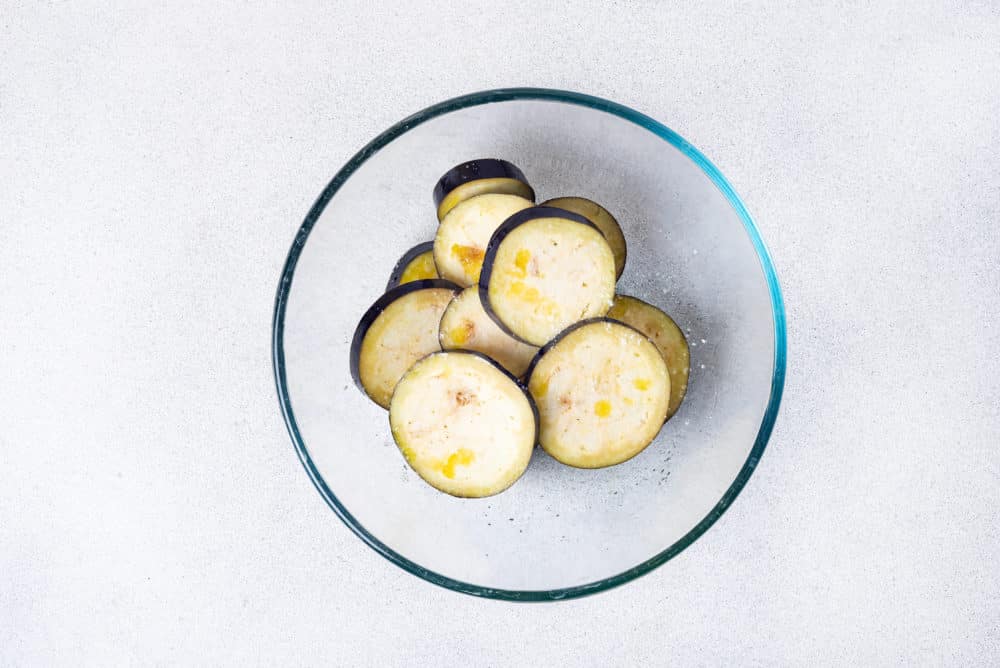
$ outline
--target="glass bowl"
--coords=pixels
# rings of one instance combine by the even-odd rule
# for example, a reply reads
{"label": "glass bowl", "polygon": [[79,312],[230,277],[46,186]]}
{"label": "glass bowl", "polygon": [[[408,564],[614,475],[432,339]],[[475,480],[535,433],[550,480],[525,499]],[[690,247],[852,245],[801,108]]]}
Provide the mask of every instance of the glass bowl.
{"label": "glass bowl", "polygon": [[[292,441],[310,479],[331,508],[362,540],[391,562],[426,580],[468,594],[510,600],[552,600],[588,594],[627,582],[670,560],[706,531],[723,513],[749,479],[764,450],[778,410],[784,378],[785,334],[783,305],[773,265],[748,212],[726,179],[697,149],[662,124],[627,107],[592,96],[547,89],[506,89],[475,93],[439,103],[397,123],[368,144],[334,175],[305,219],[291,247],[278,287],[273,326],[273,360],[280,404]],[[455,164],[477,157],[505,158],[523,169],[540,200],[576,194],[598,201],[619,218],[628,242],[628,260],[618,290],[658,305],[678,322],[691,344],[691,375],[685,403],[647,449],[623,465],[584,471],[561,465],[537,448],[526,474],[506,492],[486,499],[456,499],[432,489],[410,470],[391,439],[387,414],[356,389],[348,370],[352,332],[364,311],[379,296],[398,257],[411,246],[433,238],[437,223],[431,193],[437,178]]]}

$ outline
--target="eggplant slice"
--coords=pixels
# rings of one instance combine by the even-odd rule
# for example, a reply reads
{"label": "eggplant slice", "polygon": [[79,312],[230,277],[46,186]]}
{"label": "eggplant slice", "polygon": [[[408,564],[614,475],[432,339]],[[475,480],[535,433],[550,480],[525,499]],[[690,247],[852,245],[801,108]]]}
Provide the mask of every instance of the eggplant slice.
{"label": "eggplant slice", "polygon": [[535,194],[521,170],[510,162],[497,159],[479,159],[463,163],[452,168],[441,177],[435,186],[433,193],[434,204],[437,208],[439,222],[460,202],[482,194],[506,194],[517,195],[534,202]]}
{"label": "eggplant slice", "polygon": [[434,261],[441,277],[454,282],[463,287],[475,284],[478,280],[486,247],[494,231],[511,215],[532,206],[531,200],[516,195],[504,194],[483,194],[466,200],[454,207],[440,223],[434,241]]}
{"label": "eggplant slice", "polygon": [[389,420],[393,438],[408,463],[421,478],[440,491],[459,497],[485,497],[501,492],[514,483],[526,470],[537,438],[538,420],[534,404],[523,388],[508,373],[487,357],[470,351],[446,351],[431,354],[414,364],[397,384],[389,409]]}
{"label": "eggplant slice", "polygon": [[454,297],[441,318],[439,336],[441,348],[445,350],[472,350],[486,355],[498,363],[517,378],[523,376],[535,355],[539,351],[538,347],[519,341],[505,332],[491,319],[482,306],[479,295],[478,286],[470,286]]}
{"label": "eggplant slice", "polygon": [[645,335],[629,326],[607,318],[595,318],[575,324],[542,349],[529,372],[528,388],[537,406],[540,417],[539,443],[546,452],[562,463],[579,468],[600,468],[624,462],[642,451],[656,436],[666,419],[670,395],[670,378],[665,361],[655,346]]}
{"label": "eggplant slice", "polygon": [[610,307],[614,295],[615,269],[613,252],[598,228],[582,216],[558,208],[541,206],[521,211],[508,218],[495,232],[489,242],[479,280],[480,299],[487,312],[502,329],[518,339],[536,346],[543,345],[568,326],[580,320],[604,315]]}
{"label": "eggplant slice", "polygon": [[612,250],[615,258],[616,278],[620,278],[624,270],[627,256],[627,250],[626,241],[622,230],[616,219],[603,207],[594,201],[581,197],[559,197],[544,202],[539,206],[551,206],[564,209],[583,216],[597,226],[604,235]]}
{"label": "eggplant slice", "polygon": [[670,401],[667,418],[672,417],[678,410],[685,396],[688,383],[690,359],[690,355],[688,343],[680,328],[666,313],[654,306],[634,297],[617,294],[607,316],[633,327],[648,337],[658,349],[666,362],[671,381]]}
{"label": "eggplant slice", "polygon": [[439,278],[433,258],[433,242],[424,242],[413,247],[403,254],[393,269],[386,288],[387,291],[399,285],[411,282],[416,280],[433,279]]}
{"label": "eggplant slice", "polygon": [[376,403],[384,408],[388,407],[396,383],[413,363],[432,352],[439,351],[438,332],[441,315],[459,288],[455,284],[439,279],[431,279],[410,282],[392,289],[380,297],[365,313],[355,330],[350,353],[351,374],[356,385]]}

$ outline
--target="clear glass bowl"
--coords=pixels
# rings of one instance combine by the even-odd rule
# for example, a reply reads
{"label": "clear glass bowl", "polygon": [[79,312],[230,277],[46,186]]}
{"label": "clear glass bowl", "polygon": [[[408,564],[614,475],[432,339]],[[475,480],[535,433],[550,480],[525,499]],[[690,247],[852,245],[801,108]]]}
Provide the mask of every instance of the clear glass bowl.
{"label": "clear glass bowl", "polygon": [[[771,259],[746,209],[722,174],[693,146],[659,122],[614,102],[575,93],[541,89],[507,89],[476,93],[437,104],[397,123],[373,140],[336,173],[306,217],[292,245],[280,281],[274,314],[273,358],[280,405],[293,442],[308,475],[334,512],[363,540],[391,562],[431,582],[469,594],[509,600],[549,600],[584,595],[622,584],[668,561],[705,532],[732,503],[760,460],[776,417],[784,380],[785,330],[782,300]],[[582,470],[561,465],[537,448],[527,473],[505,493],[485,499],[463,501],[433,490],[409,469],[390,437],[387,413],[366,398],[350,381],[348,356],[352,333],[364,310],[381,294],[394,263],[407,248],[432,238],[437,225],[431,191],[438,177],[455,164],[477,157],[502,157],[521,167],[541,200],[577,194],[599,201],[619,218],[628,242],[628,262],[618,290],[659,305],[679,323],[691,343],[691,378],[685,403],[646,450],[626,463],[606,469]]]}

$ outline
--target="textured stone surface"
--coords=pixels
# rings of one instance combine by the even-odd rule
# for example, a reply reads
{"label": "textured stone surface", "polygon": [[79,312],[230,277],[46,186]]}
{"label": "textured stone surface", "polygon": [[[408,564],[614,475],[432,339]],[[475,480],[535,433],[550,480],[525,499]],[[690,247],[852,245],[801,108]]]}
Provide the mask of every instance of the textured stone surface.
{"label": "textured stone surface", "polygon": [[[732,3],[550,3],[508,2],[503,9],[434,11],[417,2],[249,7],[190,3],[152,10],[92,3],[7,5],[0,13],[0,355],[3,428],[0,439],[0,665],[464,665],[639,665],[996,664],[1000,659],[1000,321],[1000,102],[1000,13],[988,2],[881,3],[862,12],[847,2],[812,11]],[[789,362],[785,399],[773,439],[754,478],[722,520],[683,554],[649,576],[597,597],[549,605],[514,605],[473,599],[436,588],[391,566],[334,518],[301,470],[278,413],[269,363],[270,317],[277,276],[295,229],[330,174],[376,133],[413,111],[456,94],[511,84],[577,89],[623,102],[663,121],[705,151],[744,197],[775,257],[788,306]]]}

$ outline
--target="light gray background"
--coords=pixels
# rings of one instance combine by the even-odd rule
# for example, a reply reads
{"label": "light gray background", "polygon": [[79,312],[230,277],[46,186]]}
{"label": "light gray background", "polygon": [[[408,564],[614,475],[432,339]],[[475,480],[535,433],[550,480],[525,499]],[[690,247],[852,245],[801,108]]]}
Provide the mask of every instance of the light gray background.
{"label": "light gray background", "polygon": [[[829,4],[817,12],[732,3],[690,3],[461,4],[301,3],[295,8],[182,3],[146,10],[95,3],[0,4],[0,399],[0,665],[827,665],[995,665],[1000,659],[1000,270],[1000,12],[989,2]],[[756,475],[722,520],[683,554],[649,576],[600,596],[549,605],[506,605],[446,592],[396,569],[357,540],[326,507],[298,463],[278,413],[269,360],[269,329],[276,278],[296,228],[330,175],[372,136],[409,113],[456,94],[511,84],[568,88],[612,98],[654,116],[694,143],[727,175],[752,211],[775,258],[787,301],[790,344],[786,396],[774,435]]]}

